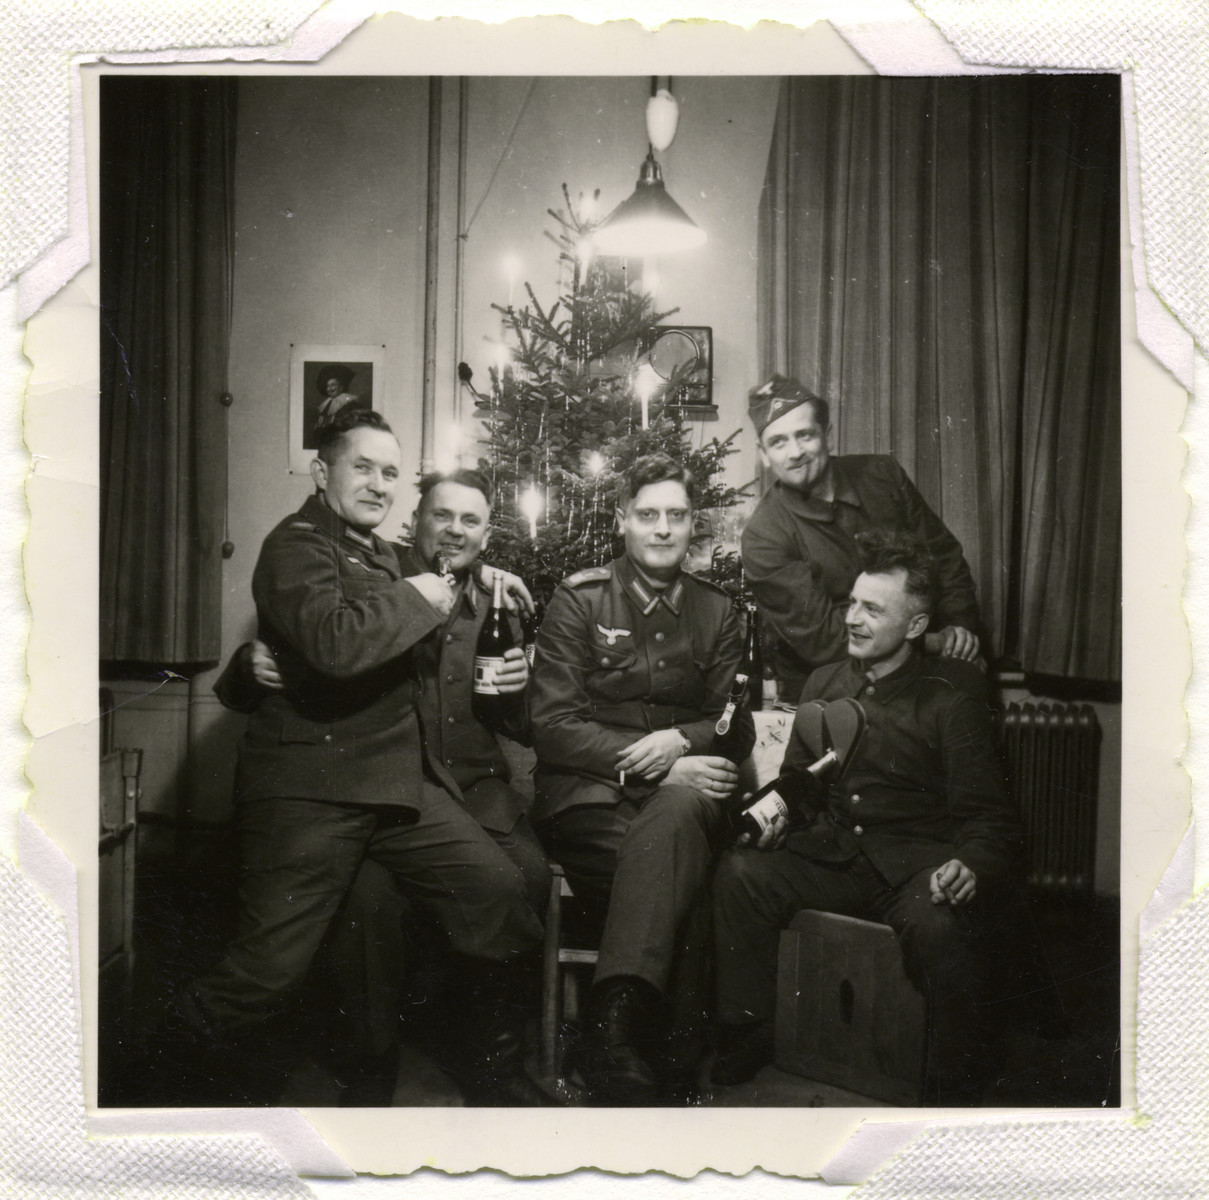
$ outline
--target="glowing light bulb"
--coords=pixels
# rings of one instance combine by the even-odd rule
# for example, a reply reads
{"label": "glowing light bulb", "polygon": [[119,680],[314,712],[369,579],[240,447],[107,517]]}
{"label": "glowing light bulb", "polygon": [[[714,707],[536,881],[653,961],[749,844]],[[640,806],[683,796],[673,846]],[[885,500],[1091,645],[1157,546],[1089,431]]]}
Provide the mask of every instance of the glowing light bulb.
{"label": "glowing light bulb", "polygon": [[597,451],[591,451],[587,458],[587,469],[592,476],[598,476],[603,469],[605,464],[603,456]]}

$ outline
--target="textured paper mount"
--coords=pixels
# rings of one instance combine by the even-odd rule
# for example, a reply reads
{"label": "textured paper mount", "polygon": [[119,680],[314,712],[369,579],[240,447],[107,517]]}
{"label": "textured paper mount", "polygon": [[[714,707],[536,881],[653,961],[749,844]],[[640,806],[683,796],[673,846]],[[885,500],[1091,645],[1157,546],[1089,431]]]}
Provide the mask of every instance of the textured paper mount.
{"label": "textured paper mount", "polygon": [[[245,6],[192,12],[151,4],[100,14],[66,32],[31,12],[14,18],[6,89],[15,106],[11,198],[29,200],[10,221],[9,270],[25,269],[17,293],[22,317],[43,306],[25,347],[33,364],[26,434],[38,465],[27,486],[33,518],[26,566],[35,622],[29,644],[32,814],[70,857],[23,817],[19,845],[4,831],[21,868],[0,860],[0,1174],[10,1195],[237,1196],[372,1195],[385,1185],[370,1180],[301,1184],[297,1175],[347,1177],[350,1162],[371,1170],[471,1170],[485,1162],[522,1176],[594,1167],[691,1175],[707,1165],[737,1174],[759,1167],[786,1174],[821,1173],[837,1186],[869,1177],[859,1196],[1193,1194],[1209,1172],[1203,1130],[1209,1077],[1205,976],[1209,958],[1209,905],[1187,902],[1198,880],[1189,836],[1146,914],[1139,975],[1137,1109],[1110,1113],[998,1116],[921,1121],[881,1109],[868,1124],[859,1110],[599,1112],[390,1111],[85,1114],[81,1065],[80,982],[94,966],[91,905],[77,934],[75,860],[86,895],[94,878],[91,808],[96,756],[90,610],[96,535],[85,515],[98,482],[94,440],[96,365],[71,337],[73,322],[95,323],[95,268],[81,273],[88,247],[81,81],[73,71],[70,97],[59,88],[62,53],[127,61],[315,61],[358,24],[367,11],[335,3],[299,27],[309,5]],[[1183,393],[1128,336],[1134,300],[1140,339],[1183,385],[1209,396],[1209,375],[1187,329],[1205,343],[1204,213],[1205,125],[1190,12],[1163,4],[1106,5],[925,3],[835,4],[831,22],[877,71],[898,74],[960,73],[976,65],[1111,70],[1132,66],[1125,90],[1130,263],[1138,291],[1125,287],[1126,672],[1122,899],[1126,1014],[1136,945],[1132,925],[1177,844],[1187,810],[1180,694],[1189,669],[1179,605]],[[615,70],[619,62],[635,74],[827,70],[825,52],[845,49],[829,30],[678,28],[651,35],[631,26],[592,31],[557,20],[514,27],[377,25],[351,37],[320,69],[451,73]],[[827,1188],[755,1175],[740,1183],[714,1175],[697,1181],[715,1195],[737,1188]],[[496,1175],[456,1180],[430,1174],[397,1186],[513,1190]],[[1201,596],[1200,519],[1191,520],[1190,607]],[[804,25],[828,13],[827,6],[786,5],[777,15]],[[7,812],[21,793],[10,744]],[[5,601],[18,613],[20,581],[9,571]],[[574,1186],[617,1188],[617,1181],[584,1175]],[[1196,462],[1204,420],[1186,430]],[[67,629],[85,629],[83,647],[65,637]],[[173,51],[172,46],[224,46],[218,51]],[[65,573],[61,546],[79,547]],[[65,133],[73,146],[69,191]],[[690,14],[644,12],[647,21]],[[666,1187],[650,1177],[626,1186]]]}

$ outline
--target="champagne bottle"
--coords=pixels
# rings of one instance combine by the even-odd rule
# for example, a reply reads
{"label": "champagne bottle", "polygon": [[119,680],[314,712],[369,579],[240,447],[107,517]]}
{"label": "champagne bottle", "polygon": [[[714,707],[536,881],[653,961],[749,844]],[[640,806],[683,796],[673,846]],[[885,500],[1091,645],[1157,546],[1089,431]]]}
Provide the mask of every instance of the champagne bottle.
{"label": "champagne bottle", "polygon": [[[742,802],[743,807],[734,813],[732,821],[737,833],[748,833],[755,842],[778,816],[788,818],[790,814],[788,804],[781,793],[785,791],[796,792],[801,790],[804,779],[778,776],[758,789]],[[834,749],[828,749],[822,757],[806,768],[805,785],[810,792],[824,788],[823,778],[832,771],[840,760]]]}
{"label": "champagne bottle", "polygon": [[489,724],[502,717],[509,704],[509,696],[500,693],[496,680],[496,673],[504,667],[505,653],[515,645],[514,637],[502,609],[502,585],[500,571],[494,573],[492,608],[480,630],[475,650],[472,712],[478,721]]}

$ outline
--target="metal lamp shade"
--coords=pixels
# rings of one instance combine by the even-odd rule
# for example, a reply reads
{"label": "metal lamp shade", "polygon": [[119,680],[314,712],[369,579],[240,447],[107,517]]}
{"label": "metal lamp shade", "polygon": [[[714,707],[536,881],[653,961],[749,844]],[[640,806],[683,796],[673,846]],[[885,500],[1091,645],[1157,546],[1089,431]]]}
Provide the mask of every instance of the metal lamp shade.
{"label": "metal lamp shade", "polygon": [[634,193],[615,209],[595,233],[593,239],[597,253],[621,257],[643,257],[689,249],[703,244],[708,236],[667,193],[658,164],[650,151],[640,170],[640,175]]}

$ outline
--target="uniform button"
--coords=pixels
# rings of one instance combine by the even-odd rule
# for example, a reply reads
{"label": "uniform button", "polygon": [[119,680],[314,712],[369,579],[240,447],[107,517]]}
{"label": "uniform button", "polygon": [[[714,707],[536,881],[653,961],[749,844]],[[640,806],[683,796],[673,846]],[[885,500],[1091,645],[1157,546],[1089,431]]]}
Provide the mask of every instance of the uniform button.
{"label": "uniform button", "polygon": [[454,761],[452,758],[448,758],[444,761],[446,761],[446,765],[451,767],[454,765]]}
{"label": "uniform button", "polygon": [[606,657],[602,657],[600,660],[601,665],[607,667],[609,664],[609,659]]}
{"label": "uniform button", "polygon": [[455,724],[455,717],[449,716],[447,719],[447,723],[451,725]]}
{"label": "uniform button", "polygon": [[454,674],[448,674],[447,677],[447,682],[452,683],[456,682]]}
{"label": "uniform button", "polygon": [[855,805],[861,801],[861,798],[859,794],[853,794],[851,797],[851,803]]}
{"label": "uniform button", "polygon": [[657,668],[661,669],[665,668],[666,664],[665,660],[661,659],[657,661]]}
{"label": "uniform button", "polygon": [[325,734],[322,740],[326,743],[330,743],[332,740],[331,734]]}
{"label": "uniform button", "polygon": [[655,637],[656,642],[663,642],[665,639],[665,634],[662,632],[656,632]]}
{"label": "uniform button", "polygon": [[855,825],[853,829],[853,833],[858,836],[863,833],[863,827],[859,825]]}
{"label": "uniform button", "polygon": [[447,643],[451,642],[455,639],[451,633],[447,633],[445,639]]}
{"label": "uniform button", "polygon": [[868,685],[864,690],[866,695],[871,695],[874,693],[874,689],[873,685]]}

